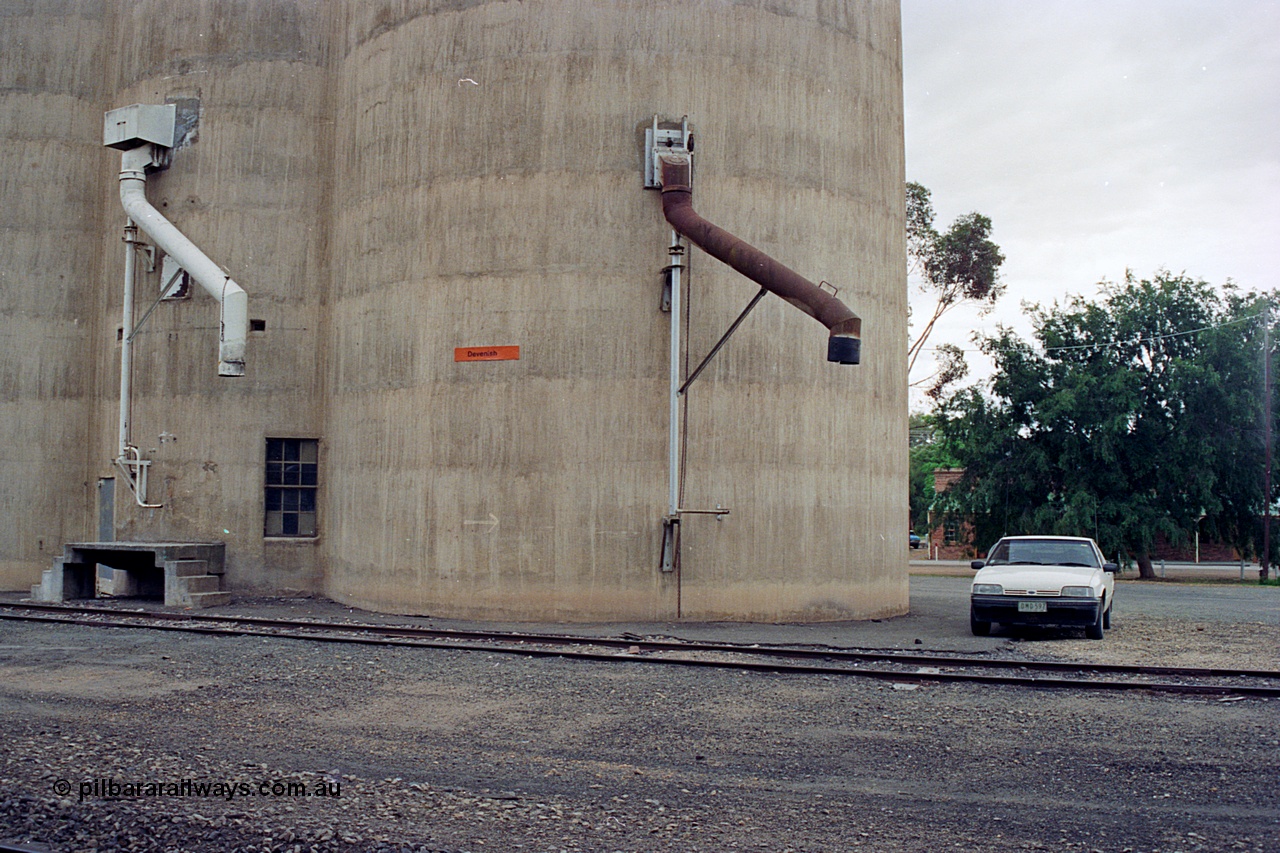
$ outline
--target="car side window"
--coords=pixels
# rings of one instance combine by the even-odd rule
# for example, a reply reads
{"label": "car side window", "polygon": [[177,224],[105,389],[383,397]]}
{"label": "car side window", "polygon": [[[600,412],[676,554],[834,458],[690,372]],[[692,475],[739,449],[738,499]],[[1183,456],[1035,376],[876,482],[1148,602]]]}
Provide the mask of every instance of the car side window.
{"label": "car side window", "polygon": [[985,565],[998,565],[1007,564],[1009,560],[1009,547],[1007,542],[999,541],[990,551]]}

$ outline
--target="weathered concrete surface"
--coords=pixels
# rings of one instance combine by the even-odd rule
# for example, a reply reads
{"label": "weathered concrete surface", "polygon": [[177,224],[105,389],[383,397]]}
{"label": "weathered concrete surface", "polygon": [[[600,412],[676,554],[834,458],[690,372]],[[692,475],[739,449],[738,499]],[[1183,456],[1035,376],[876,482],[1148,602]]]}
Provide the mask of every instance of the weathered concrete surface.
{"label": "weathered concrete surface", "polygon": [[89,530],[87,452],[93,383],[94,323],[93,299],[99,267],[97,260],[101,224],[95,178],[101,146],[101,66],[106,3],[85,1],[58,4],[56,10],[40,4],[0,4],[0,221],[0,470],[0,588],[21,589],[37,580],[66,539],[82,537]]}
{"label": "weathered concrete surface", "polygon": [[[46,93],[31,107],[77,147],[80,173],[48,215],[0,237],[4,253],[50,251],[67,243],[44,233],[71,208],[81,241],[61,284],[44,270],[14,292],[41,309],[0,315],[38,357],[32,380],[0,400],[0,422],[25,436],[46,435],[57,462],[4,491],[0,581],[31,584],[60,544],[95,528],[94,480],[113,475],[123,216],[115,197],[118,154],[100,147],[101,112],[130,103],[184,99],[200,107],[196,134],[148,184],[149,199],[249,291],[250,316],[266,322],[251,338],[245,379],[215,376],[217,305],[203,293],[158,307],[137,337],[133,437],[151,466],[153,511],[135,508],[121,482],[114,521],[120,538],[225,540],[229,586],[315,590],[367,608],[478,618],[613,619],[845,619],[899,614],[907,609],[905,279],[900,33],[898,3],[428,2],[144,0],[71,5],[99,17],[29,53],[27,65],[78,68],[87,91],[66,104]],[[863,364],[846,368],[825,362],[826,330],[778,298],[766,299],[688,394],[684,506],[732,509],[727,518],[687,517],[679,574],[658,572],[666,477],[668,316],[658,310],[669,233],[657,194],[641,190],[641,132],[653,115],[690,119],[698,139],[694,197],[699,212],[815,280],[831,281],[864,322]],[[265,437],[320,438],[320,536],[311,540],[263,540],[263,454]],[[686,325],[688,359],[698,361],[756,291],[752,283],[692,250]],[[454,347],[520,345],[518,362],[454,363]],[[149,306],[161,283],[155,271],[139,277],[139,313]],[[65,30],[64,11],[22,26]],[[64,375],[74,388],[53,398],[47,377]],[[6,172],[25,199],[40,182]],[[18,28],[0,35],[6,69]],[[30,520],[23,502],[47,488]],[[71,323],[71,340],[42,343]],[[77,308],[45,305],[49,292]]]}
{"label": "weathered concrete surface", "polygon": [[[567,618],[848,618],[904,611],[907,579],[898,534],[905,526],[905,409],[900,66],[896,4],[836,4],[842,19],[810,6],[780,11],[754,3],[551,3],[421,4],[393,19],[362,4],[346,21],[338,74],[336,168],[355,177],[336,192],[334,275],[328,435],[343,438],[330,455],[328,594],[366,607],[467,616]],[[823,328],[777,299],[766,301],[690,393],[686,507],[731,506],[730,517],[687,519],[680,577],[657,573],[665,483],[667,317],[656,310],[668,232],[656,195],[640,190],[640,133],[653,114],[691,117],[697,137],[695,202],[704,215],[812,276],[835,281],[864,320],[866,361],[857,369],[827,365]],[[755,291],[754,285],[694,254],[688,352],[699,359]],[[519,362],[453,364],[453,346],[521,345]]]}
{"label": "weathered concrete surface", "polygon": [[[147,193],[152,204],[249,292],[250,317],[265,321],[265,332],[251,332],[245,378],[227,378],[216,375],[218,304],[197,286],[188,300],[160,305],[136,336],[133,417],[135,443],[153,460],[150,501],[165,504],[161,510],[138,509],[121,484],[117,496],[117,536],[122,539],[218,540],[227,542],[229,584],[239,587],[319,588],[317,542],[267,542],[263,536],[263,471],[266,436],[320,438],[323,396],[319,374],[323,335],[325,197],[331,176],[321,165],[327,157],[325,40],[328,4],[305,0],[257,0],[232,4],[217,0],[145,0],[116,7],[109,107],[187,97],[200,105],[195,139],[174,152],[172,167],[149,178]],[[113,233],[99,307],[106,329],[118,326],[123,254]],[[101,473],[115,453],[114,394],[100,396],[100,428],[94,461]],[[103,151],[100,169],[107,185],[108,223],[122,222],[123,212],[113,195],[119,155]],[[162,284],[158,270],[139,278],[139,314],[153,302]],[[100,364],[105,384],[117,369],[109,359]]]}

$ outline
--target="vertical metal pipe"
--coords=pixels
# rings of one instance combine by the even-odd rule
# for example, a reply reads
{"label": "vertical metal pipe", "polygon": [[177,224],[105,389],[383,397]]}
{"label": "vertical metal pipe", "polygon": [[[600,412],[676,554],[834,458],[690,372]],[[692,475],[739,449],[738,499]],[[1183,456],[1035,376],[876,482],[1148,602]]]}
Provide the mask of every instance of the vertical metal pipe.
{"label": "vertical metal pipe", "polygon": [[679,234],[673,230],[669,249],[670,263],[668,267],[670,290],[670,314],[671,318],[669,384],[669,439],[668,450],[669,474],[668,516],[674,518],[679,512],[680,431],[679,426],[680,402],[680,391],[681,321],[682,317],[681,296],[684,246]]}
{"label": "vertical metal pipe", "polygon": [[149,460],[142,460],[139,451],[131,443],[131,402],[132,340],[134,329],[134,297],[136,273],[136,248],[139,230],[131,218],[126,221],[123,238],[126,248],[121,338],[121,364],[118,439],[118,454],[114,462],[126,477],[126,482],[140,507],[159,508],[162,504],[147,503],[147,470],[150,464]]}
{"label": "vertical metal pipe", "polygon": [[130,435],[131,362],[134,304],[135,268],[135,245],[137,241],[138,230],[132,219],[126,219],[123,241],[126,249],[124,273],[124,295],[123,299],[118,436],[118,459],[122,461],[127,457]]}

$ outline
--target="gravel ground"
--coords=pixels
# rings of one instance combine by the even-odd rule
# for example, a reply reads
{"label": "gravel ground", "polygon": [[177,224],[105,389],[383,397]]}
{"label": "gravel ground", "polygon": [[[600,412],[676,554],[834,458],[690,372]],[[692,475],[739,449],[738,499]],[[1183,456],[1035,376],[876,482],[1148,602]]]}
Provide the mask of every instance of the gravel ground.
{"label": "gravel ground", "polygon": [[[1277,761],[1280,750],[1280,702],[948,685],[891,685],[851,678],[759,675],[442,651],[370,648],[245,637],[218,638],[118,629],[0,623],[0,839],[60,851],[642,851],[1047,850],[1131,853],[1280,849]],[[1001,657],[1276,667],[1274,627],[1149,619],[1135,615],[1123,619],[1101,644],[1069,632],[1007,635],[997,640]]]}
{"label": "gravel ground", "polygon": [[1270,626],[1257,624],[1234,624],[1210,621],[1172,620],[1136,614],[1118,614],[1103,642],[1087,640],[1077,631],[1013,633],[996,629],[1016,646],[1018,653],[1033,659],[1076,661],[1113,664],[1227,668],[1280,671],[1280,631]]}

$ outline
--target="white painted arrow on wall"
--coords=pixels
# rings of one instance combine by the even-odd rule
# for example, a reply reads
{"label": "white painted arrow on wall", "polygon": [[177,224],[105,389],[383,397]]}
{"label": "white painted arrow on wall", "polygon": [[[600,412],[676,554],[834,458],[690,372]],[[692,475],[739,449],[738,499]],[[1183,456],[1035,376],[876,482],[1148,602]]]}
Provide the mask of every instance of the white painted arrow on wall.
{"label": "white painted arrow on wall", "polygon": [[463,520],[464,526],[486,526],[489,528],[487,532],[492,533],[500,523],[498,518],[491,512],[488,519],[482,520]]}

